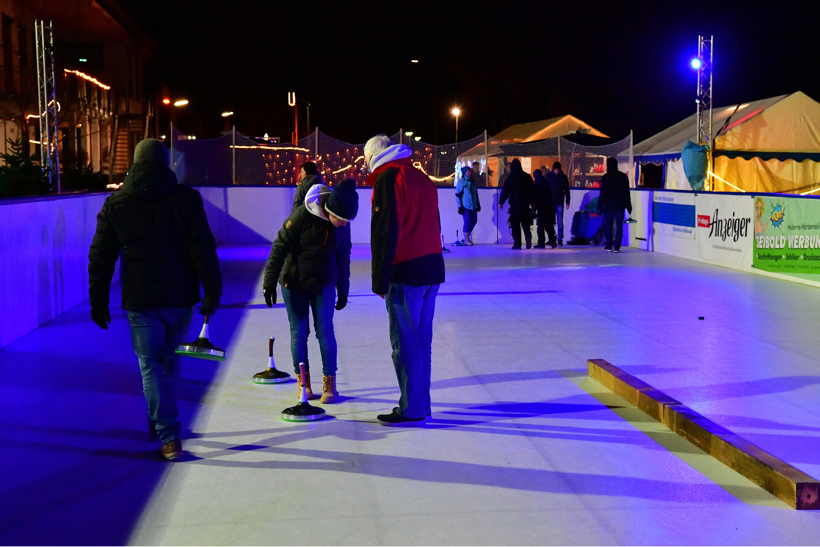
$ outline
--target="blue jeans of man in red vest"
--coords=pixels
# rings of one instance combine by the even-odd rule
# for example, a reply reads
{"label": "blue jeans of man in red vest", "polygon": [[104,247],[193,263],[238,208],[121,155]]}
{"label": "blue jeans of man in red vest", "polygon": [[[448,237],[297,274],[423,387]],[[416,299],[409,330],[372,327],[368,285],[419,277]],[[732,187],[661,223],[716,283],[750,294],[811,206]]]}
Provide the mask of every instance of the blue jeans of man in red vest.
{"label": "blue jeans of man in red vest", "polygon": [[398,414],[408,419],[421,419],[432,414],[430,394],[433,323],[436,298],[440,285],[415,286],[397,283],[391,283],[385,299],[389,318],[389,327],[392,350],[392,357],[401,393]]}

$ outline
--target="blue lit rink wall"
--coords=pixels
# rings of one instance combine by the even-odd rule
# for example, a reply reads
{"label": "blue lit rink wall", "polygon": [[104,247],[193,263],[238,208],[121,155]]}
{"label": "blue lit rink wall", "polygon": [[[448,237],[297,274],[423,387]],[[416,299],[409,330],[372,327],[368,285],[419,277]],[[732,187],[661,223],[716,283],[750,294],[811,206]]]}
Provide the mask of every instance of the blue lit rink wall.
{"label": "blue lit rink wall", "polygon": [[[102,331],[90,321],[84,302],[0,351],[0,544],[84,544],[817,544],[820,513],[794,510],[687,445],[664,447],[670,433],[632,413],[584,378],[586,358],[605,358],[815,477],[820,476],[820,344],[813,332],[820,317],[815,288],[660,254],[627,249],[618,256],[594,247],[514,252],[503,245],[458,248],[446,256],[447,280],[438,297],[433,348],[433,419],[423,430],[382,428],[373,417],[394,407],[397,396],[383,301],[370,294],[368,246],[354,246],[350,304],[336,316],[341,404],[327,408],[333,419],[309,425],[282,423],[278,412],[295,401],[295,385],[257,386],[250,377],[267,365],[267,336],[276,335],[275,358],[279,369],[290,370],[285,309],[267,310],[258,288],[268,245],[224,247],[219,252],[227,283],[223,306],[213,319],[212,338],[228,347],[229,360],[222,364],[185,360],[180,398],[185,444],[192,461],[170,464],[158,460],[146,433],[140,379],[124,313],[113,307],[111,331]],[[319,355],[313,338],[309,352]]]}

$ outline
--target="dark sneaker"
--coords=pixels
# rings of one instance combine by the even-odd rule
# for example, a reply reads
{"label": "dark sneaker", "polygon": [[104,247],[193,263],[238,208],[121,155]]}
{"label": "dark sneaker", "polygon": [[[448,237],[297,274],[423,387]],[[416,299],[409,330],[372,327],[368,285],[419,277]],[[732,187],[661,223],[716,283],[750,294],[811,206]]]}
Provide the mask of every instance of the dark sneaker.
{"label": "dark sneaker", "polygon": [[557,243],[553,242],[552,244],[551,242],[551,248],[554,249],[557,247]]}
{"label": "dark sneaker", "polygon": [[522,247],[518,246],[513,245],[512,248],[514,250],[521,250],[521,248]]}
{"label": "dark sneaker", "polygon": [[290,376],[289,374],[278,370],[274,368],[267,368],[266,370],[258,373],[253,376],[254,383],[261,384],[285,383],[290,381]]}
{"label": "dark sneaker", "polygon": [[163,444],[159,451],[162,457],[168,461],[172,461],[181,457],[183,454],[181,443],[181,441],[177,439]]}
{"label": "dark sneaker", "polygon": [[390,414],[377,415],[377,420],[381,425],[403,427],[415,427],[424,425],[426,417],[414,419],[404,417],[397,414],[398,407],[395,407]]}

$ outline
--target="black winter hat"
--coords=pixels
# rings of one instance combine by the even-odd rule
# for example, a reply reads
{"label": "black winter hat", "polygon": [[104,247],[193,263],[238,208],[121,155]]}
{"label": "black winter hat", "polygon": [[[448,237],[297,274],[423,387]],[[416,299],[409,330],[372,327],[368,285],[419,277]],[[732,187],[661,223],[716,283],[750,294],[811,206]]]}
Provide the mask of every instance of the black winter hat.
{"label": "black winter hat", "polygon": [[349,178],[334,186],[325,206],[326,210],[342,220],[349,221],[353,220],[356,216],[358,211],[358,195],[356,191],[356,180]]}
{"label": "black winter hat", "polygon": [[134,163],[143,162],[160,163],[168,167],[169,163],[169,150],[160,140],[148,138],[141,141],[136,146],[134,154]]}

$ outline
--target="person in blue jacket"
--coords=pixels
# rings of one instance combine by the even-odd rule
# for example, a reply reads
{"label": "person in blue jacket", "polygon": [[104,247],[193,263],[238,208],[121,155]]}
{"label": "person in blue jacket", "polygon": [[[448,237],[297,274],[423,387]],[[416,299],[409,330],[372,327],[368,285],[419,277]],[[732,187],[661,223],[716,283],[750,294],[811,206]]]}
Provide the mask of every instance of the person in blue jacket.
{"label": "person in blue jacket", "polygon": [[464,243],[467,245],[473,245],[472,233],[477,223],[477,215],[481,208],[478,194],[477,185],[474,178],[472,169],[469,165],[461,168],[461,177],[457,183],[455,195],[458,206],[458,212],[463,218],[463,225]]}

